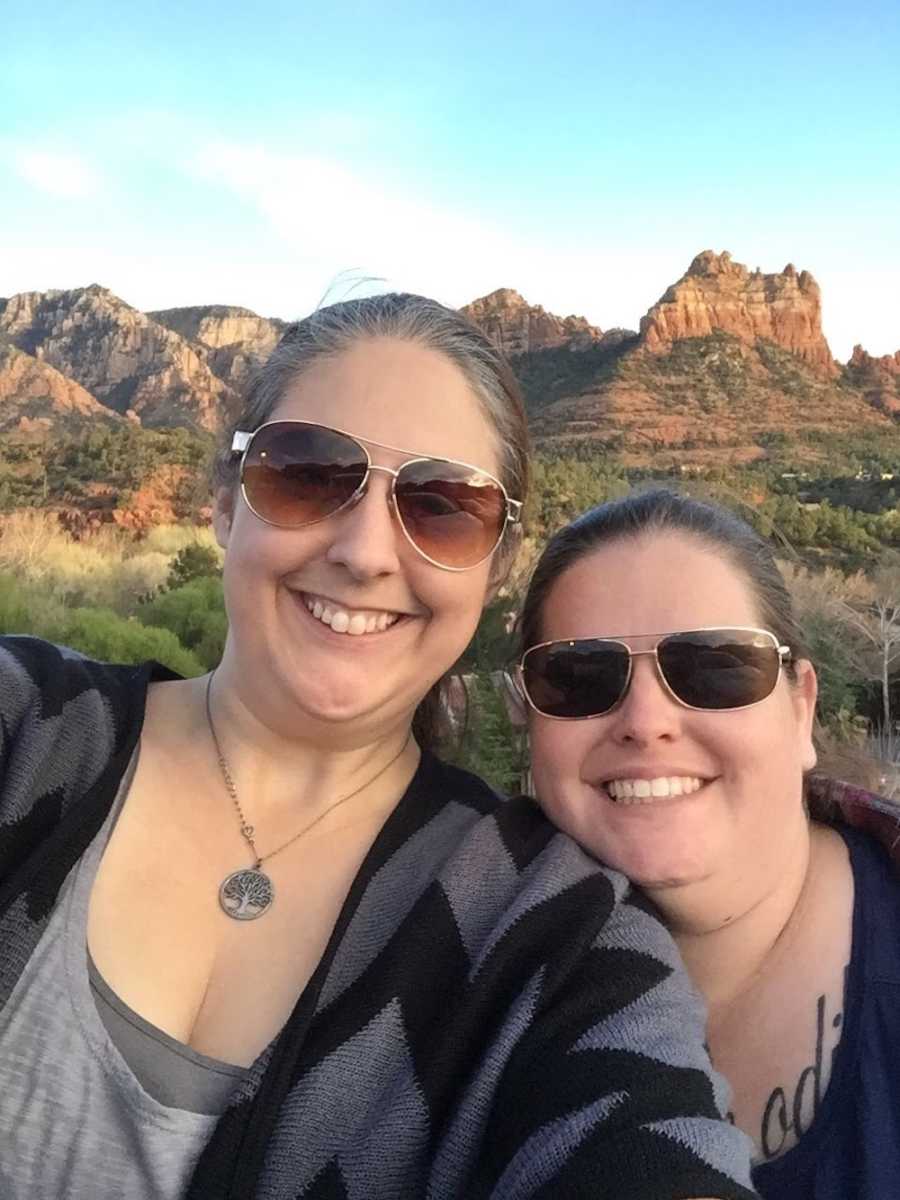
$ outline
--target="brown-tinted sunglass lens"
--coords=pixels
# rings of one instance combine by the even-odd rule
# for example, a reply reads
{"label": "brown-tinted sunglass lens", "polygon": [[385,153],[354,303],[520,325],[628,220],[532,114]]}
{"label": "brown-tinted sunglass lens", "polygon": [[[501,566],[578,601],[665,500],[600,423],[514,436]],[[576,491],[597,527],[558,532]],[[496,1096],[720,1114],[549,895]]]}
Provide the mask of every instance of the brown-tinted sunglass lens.
{"label": "brown-tinted sunglass lens", "polygon": [[778,650],[773,641],[762,633],[750,630],[703,630],[669,635],[661,640],[656,650],[659,666],[672,692],[684,703],[692,707],[710,710],[739,708],[754,704],[770,695],[776,685],[780,663]]}
{"label": "brown-tinted sunglass lens", "polygon": [[506,517],[506,502],[504,494],[496,481],[470,468],[438,460],[413,461],[401,468],[395,484],[395,493],[398,515],[410,540],[426,556],[442,566],[459,569],[474,566],[489,556],[499,543]]}
{"label": "brown-tinted sunglass lens", "polygon": [[254,436],[243,464],[242,481],[247,502],[256,514],[268,522],[285,527],[298,527],[316,522],[335,512],[348,502],[363,484],[368,467],[365,451],[353,439],[324,427],[283,422],[274,422],[260,428]]}
{"label": "brown-tinted sunglass lens", "polygon": [[622,697],[628,682],[630,663],[628,651],[622,644],[598,639],[581,639],[570,642],[557,642],[527,651],[522,664],[523,683],[532,705],[545,716],[573,719],[600,716],[612,709]]}

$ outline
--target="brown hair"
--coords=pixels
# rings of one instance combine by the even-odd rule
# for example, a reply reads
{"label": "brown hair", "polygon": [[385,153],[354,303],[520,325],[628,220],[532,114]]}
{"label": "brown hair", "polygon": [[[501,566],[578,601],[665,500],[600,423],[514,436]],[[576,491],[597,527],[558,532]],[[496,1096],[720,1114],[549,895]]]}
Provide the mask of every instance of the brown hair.
{"label": "brown hair", "polygon": [[555,534],[547,544],[534,570],[518,623],[522,652],[541,641],[542,614],[550,591],[560,576],[587,554],[622,538],[636,538],[646,533],[676,532],[694,537],[729,560],[748,582],[757,604],[761,623],[791,649],[793,659],[809,657],[805,639],[794,615],[792,601],[768,543],[745,522],[727,510],[660,487],[597,505]]}
{"label": "brown hair", "polygon": [[[251,432],[269,420],[290,387],[315,361],[338,355],[359,341],[389,337],[414,342],[443,355],[462,371],[496,436],[501,480],[512,499],[526,500],[530,476],[530,443],[520,388],[503,354],[477,326],[456,311],[428,298],[407,293],[391,293],[347,300],[319,309],[287,329],[272,354],[252,380],[241,412],[224,432],[212,469],[215,488],[234,489],[239,465],[230,450],[235,430]],[[443,733],[444,683],[441,679],[418,705],[413,723],[414,734],[422,747],[435,747]],[[509,531],[496,554],[492,578],[502,580],[514,556],[519,534]]]}

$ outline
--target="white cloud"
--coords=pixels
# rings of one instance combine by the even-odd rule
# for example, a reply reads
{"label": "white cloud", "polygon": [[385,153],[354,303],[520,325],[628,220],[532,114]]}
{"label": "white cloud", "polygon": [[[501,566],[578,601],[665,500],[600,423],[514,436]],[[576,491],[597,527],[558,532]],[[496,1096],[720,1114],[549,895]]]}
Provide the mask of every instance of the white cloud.
{"label": "white cloud", "polygon": [[[410,183],[390,169],[362,168],[334,147],[326,155],[226,140],[199,141],[190,129],[180,140],[182,162],[167,161],[167,198],[151,228],[124,225],[113,236],[90,206],[76,211],[91,227],[65,229],[65,213],[52,231],[41,222],[29,231],[24,216],[0,243],[0,293],[103,283],[139,309],[214,302],[242,304],[264,314],[297,318],[321,301],[353,291],[353,274],[384,279],[385,288],[419,291],[458,306],[503,285],[518,289],[528,301],[560,314],[579,313],[604,329],[618,324],[636,328],[641,316],[705,246],[732,249],[735,260],[775,272],[790,258],[813,271],[822,287],[825,331],[835,355],[844,361],[857,340],[875,355],[900,349],[893,290],[898,264],[896,251],[883,244],[876,256],[774,228],[738,230],[733,221],[702,234],[697,228],[635,231],[632,223],[599,219],[585,228],[550,215],[536,234],[525,232],[514,186],[500,196],[486,188],[476,211],[454,207],[451,197],[429,195],[426,183]],[[27,150],[19,144],[0,143],[0,154],[29,184],[66,197],[96,194],[107,178],[121,179],[98,147],[92,156]],[[182,237],[183,214],[195,214],[198,205],[214,217],[210,239]],[[141,138],[141,186],[150,186],[149,130]],[[25,188],[20,188],[19,213],[27,212]],[[105,165],[105,178],[94,171],[91,161]]]}
{"label": "white cloud", "polygon": [[19,150],[14,152],[14,169],[21,178],[39,190],[54,196],[73,199],[90,198],[100,191],[100,179],[88,162],[75,154],[36,150]]}
{"label": "white cloud", "polygon": [[453,301],[515,280],[527,260],[533,265],[545,255],[542,247],[528,246],[506,228],[447,209],[396,184],[365,176],[339,163],[312,156],[282,154],[260,147],[216,142],[203,148],[190,164],[194,173],[220,185],[250,204],[293,253],[328,266],[330,275],[349,268],[384,277],[391,285],[430,289]]}

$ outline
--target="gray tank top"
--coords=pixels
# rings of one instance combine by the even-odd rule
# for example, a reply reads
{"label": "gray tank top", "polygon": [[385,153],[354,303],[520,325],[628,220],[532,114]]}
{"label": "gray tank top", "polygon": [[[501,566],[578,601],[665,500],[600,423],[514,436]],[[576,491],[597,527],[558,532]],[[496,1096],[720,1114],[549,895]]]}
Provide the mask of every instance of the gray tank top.
{"label": "gray tank top", "polygon": [[236,1084],[247,1075],[246,1069],[200,1054],[149,1023],[126,1004],[109,986],[99,972],[88,951],[87,963],[89,980],[97,1011],[113,1043],[145,1091],[164,1105],[194,1112],[218,1115],[223,1111]]}
{"label": "gray tank top", "polygon": [[182,1196],[197,1160],[233,1087],[246,1073],[243,1069],[203,1057],[151,1026],[120,1001],[93,970],[93,988],[86,946],[88,904],[96,871],[133,774],[136,752],[106,823],[65,882],[45,930],[0,1016],[0,1192],[2,1200],[78,1200],[175,1200]]}

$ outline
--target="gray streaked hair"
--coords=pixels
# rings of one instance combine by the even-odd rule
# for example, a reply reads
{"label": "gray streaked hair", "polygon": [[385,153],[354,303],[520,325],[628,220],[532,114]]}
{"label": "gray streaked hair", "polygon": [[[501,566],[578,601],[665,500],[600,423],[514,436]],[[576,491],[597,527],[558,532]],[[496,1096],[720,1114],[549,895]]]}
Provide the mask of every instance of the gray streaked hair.
{"label": "gray streaked hair", "polygon": [[236,421],[229,426],[215,462],[214,485],[221,487],[233,486],[237,469],[229,450],[234,430],[252,431],[269,420],[291,384],[317,360],[338,355],[356,342],[381,338],[394,338],[416,343],[443,355],[461,370],[479,401],[497,439],[501,480],[512,498],[524,501],[528,490],[530,446],[520,388],[504,356],[487,335],[462,314],[431,299],[410,293],[390,293],[342,301],[319,309],[289,327],[266,362],[258,370],[249,387],[244,405]]}

